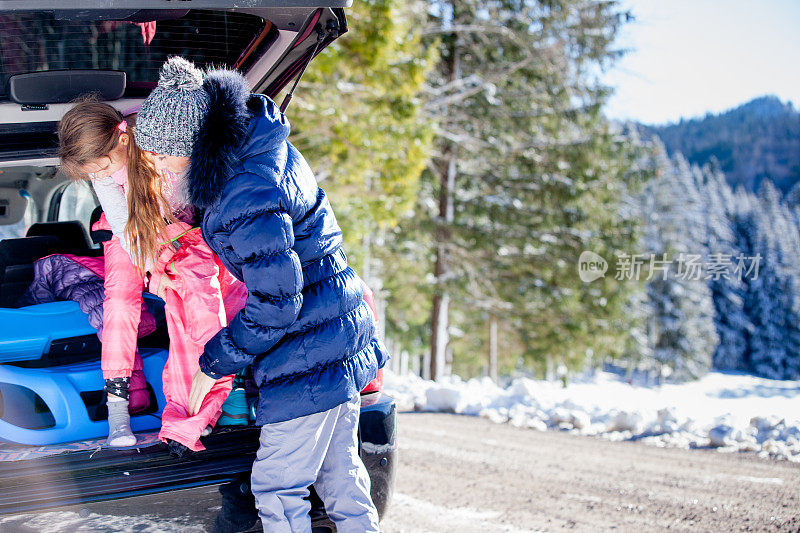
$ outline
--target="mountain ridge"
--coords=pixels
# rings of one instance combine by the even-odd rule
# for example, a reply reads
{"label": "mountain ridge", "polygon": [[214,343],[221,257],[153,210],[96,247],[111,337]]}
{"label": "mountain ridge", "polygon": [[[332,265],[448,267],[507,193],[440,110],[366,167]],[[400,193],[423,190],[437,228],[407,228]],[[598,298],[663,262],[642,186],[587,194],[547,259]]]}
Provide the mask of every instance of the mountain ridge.
{"label": "mountain ridge", "polygon": [[784,194],[800,181],[800,112],[789,102],[785,103],[772,94],[753,99],[735,108],[716,114],[709,113],[700,118],[682,119],[678,122],[661,125],[641,125],[646,132],[657,135],[662,141],[671,157],[680,151],[691,164],[703,165],[716,159],[728,182],[733,188],[741,186],[750,191],[757,191],[764,179],[768,179]]}

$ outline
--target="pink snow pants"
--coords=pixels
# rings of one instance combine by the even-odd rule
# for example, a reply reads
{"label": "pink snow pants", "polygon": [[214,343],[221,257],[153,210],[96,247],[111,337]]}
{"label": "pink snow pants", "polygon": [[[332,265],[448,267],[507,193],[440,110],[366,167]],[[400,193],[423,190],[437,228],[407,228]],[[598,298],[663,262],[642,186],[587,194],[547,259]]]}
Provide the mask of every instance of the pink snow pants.
{"label": "pink snow pants", "polygon": [[197,414],[190,416],[188,412],[188,400],[194,374],[199,370],[199,359],[206,343],[244,307],[247,295],[244,284],[231,275],[203,240],[199,228],[190,228],[185,222],[168,225],[167,234],[170,239],[159,256],[149,286],[150,292],[156,292],[161,284],[167,284],[164,293],[167,324],[170,339],[169,356],[163,372],[164,393],[167,403],[162,414],[162,427],[158,437],[162,440],[172,439],[195,451],[204,450],[199,438],[206,426],[215,424],[221,413],[221,407],[231,390],[233,376],[227,376],[217,381],[203,402]]}
{"label": "pink snow pants", "polygon": [[[175,440],[196,452],[205,449],[199,440],[201,432],[209,425],[213,426],[219,417],[222,405],[230,392],[233,376],[229,376],[218,381],[206,397],[196,416],[189,416],[187,406],[193,375],[199,368],[199,359],[205,344],[246,304],[247,288],[229,273],[203,240],[199,228],[192,228],[184,223],[175,223],[167,227],[168,240],[158,258],[148,286],[150,292],[156,293],[162,283],[167,284],[164,291],[165,311],[170,342],[168,359],[162,375],[166,405],[162,414],[161,440]],[[141,371],[141,359],[135,349],[145,280],[117,239],[105,243],[106,271],[104,314],[104,338],[101,362],[104,378],[132,376],[132,381]]]}
{"label": "pink snow pants", "polygon": [[137,340],[141,329],[143,277],[132,263],[128,254],[121,246],[118,237],[104,243],[104,282],[103,327],[101,355],[101,366],[104,379],[120,377],[130,377],[129,412],[134,413],[147,407],[150,401],[143,370],[143,364],[137,348]]}

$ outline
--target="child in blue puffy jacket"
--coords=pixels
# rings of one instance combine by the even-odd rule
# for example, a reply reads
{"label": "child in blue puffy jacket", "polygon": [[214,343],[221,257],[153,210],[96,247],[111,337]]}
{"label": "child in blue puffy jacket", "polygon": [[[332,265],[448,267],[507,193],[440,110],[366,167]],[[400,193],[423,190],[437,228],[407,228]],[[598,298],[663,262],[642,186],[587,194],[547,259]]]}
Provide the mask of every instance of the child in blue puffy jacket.
{"label": "child in blue puffy jacket", "polygon": [[176,171],[188,167],[189,194],[193,204],[203,211],[202,229],[205,240],[232,274],[245,283],[249,295],[244,309],[205,346],[189,400],[198,406],[217,378],[235,373],[251,363],[259,392],[256,423],[262,426],[259,449],[250,480],[265,531],[310,531],[308,488],[313,483],[338,531],[379,531],[378,516],[369,494],[369,478],[358,454],[357,433],[361,392],[388,360],[387,351],[377,336],[372,312],[364,300],[362,281],[348,265],[342,246],[342,235],[328,200],[301,154],[287,140],[291,126],[271,98],[250,93],[246,80],[234,71],[216,70],[204,74],[182,58],[171,58],[162,68],[159,84],[143,104],[138,117],[137,143],[153,154],[155,165]]}

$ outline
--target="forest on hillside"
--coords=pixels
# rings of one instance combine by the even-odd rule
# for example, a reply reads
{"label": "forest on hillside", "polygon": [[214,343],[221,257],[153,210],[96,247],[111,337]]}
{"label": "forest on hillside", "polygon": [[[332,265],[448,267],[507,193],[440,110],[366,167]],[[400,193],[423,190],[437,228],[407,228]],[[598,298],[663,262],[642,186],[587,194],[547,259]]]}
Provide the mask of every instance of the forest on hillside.
{"label": "forest on hillside", "polygon": [[764,180],[756,194],[739,187],[734,191],[714,161],[701,167],[692,164],[680,154],[670,158],[661,142],[657,139],[645,143],[649,153],[641,163],[653,169],[653,176],[634,200],[645,227],[640,249],[645,250],[645,284],[630,311],[641,319],[633,330],[635,342],[628,359],[646,367],[666,365],[675,379],[699,378],[710,369],[742,371],[774,379],[800,379],[800,210],[786,201],[770,180]]}
{"label": "forest on hillside", "polygon": [[800,182],[800,111],[794,109],[791,103],[783,103],[773,95],[755,99],[729,111],[716,115],[710,114],[702,118],[681,121],[677,123],[646,128],[661,139],[670,155],[682,154],[690,163],[702,166],[714,158],[731,186],[735,188],[740,185],[750,192],[756,192],[764,179],[768,179],[783,193],[787,193]]}

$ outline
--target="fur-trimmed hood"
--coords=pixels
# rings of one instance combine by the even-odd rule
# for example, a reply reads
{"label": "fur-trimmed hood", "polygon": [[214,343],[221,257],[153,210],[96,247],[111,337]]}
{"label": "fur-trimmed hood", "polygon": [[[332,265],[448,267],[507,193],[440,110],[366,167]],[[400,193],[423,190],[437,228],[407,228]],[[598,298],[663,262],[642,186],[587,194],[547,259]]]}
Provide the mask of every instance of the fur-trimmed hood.
{"label": "fur-trimmed hood", "polygon": [[202,86],[209,96],[208,112],[203,118],[193,145],[189,175],[189,191],[192,202],[200,208],[207,208],[217,201],[226,183],[233,175],[237,166],[243,160],[273,149],[288,138],[290,127],[286,118],[273,101],[264,95],[251,95],[247,81],[241,74],[230,70],[219,69],[208,71]]}

